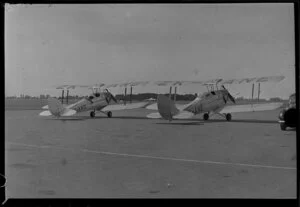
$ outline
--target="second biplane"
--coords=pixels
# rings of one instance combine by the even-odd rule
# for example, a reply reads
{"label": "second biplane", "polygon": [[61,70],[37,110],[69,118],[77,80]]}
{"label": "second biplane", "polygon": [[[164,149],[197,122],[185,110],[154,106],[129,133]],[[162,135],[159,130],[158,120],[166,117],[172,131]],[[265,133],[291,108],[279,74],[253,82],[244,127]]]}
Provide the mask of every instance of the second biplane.
{"label": "second biplane", "polygon": [[[170,121],[173,119],[187,119],[192,117],[198,114],[203,114],[203,119],[208,120],[211,115],[218,115],[223,117],[229,122],[232,118],[231,113],[236,112],[258,111],[273,110],[283,105],[283,103],[269,103],[257,104],[239,105],[229,106],[228,104],[229,102],[236,103],[235,99],[230,93],[224,86],[226,84],[233,84],[252,83],[252,97],[253,99],[254,85],[257,82],[259,87],[258,92],[258,97],[260,92],[260,83],[267,82],[279,82],[284,79],[284,76],[269,76],[267,77],[250,78],[238,79],[234,79],[228,80],[218,79],[210,81],[183,81],[165,82],[169,85],[174,86],[192,84],[198,84],[203,85],[207,87],[208,91],[200,96],[198,96],[191,102],[185,105],[176,105],[169,97],[162,95],[158,95],[157,104],[151,105],[146,108],[151,109],[157,109],[159,112],[152,113],[147,115],[148,118],[162,118],[166,119]],[[170,95],[171,93],[171,87],[170,89]]]}

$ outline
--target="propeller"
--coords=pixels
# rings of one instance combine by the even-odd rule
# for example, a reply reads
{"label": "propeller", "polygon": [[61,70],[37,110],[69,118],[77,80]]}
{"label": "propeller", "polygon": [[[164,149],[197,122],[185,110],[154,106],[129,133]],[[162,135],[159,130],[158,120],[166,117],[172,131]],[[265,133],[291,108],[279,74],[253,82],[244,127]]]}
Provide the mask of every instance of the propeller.
{"label": "propeller", "polygon": [[236,103],[234,98],[224,86],[223,84],[222,86],[225,91],[226,89],[229,99],[234,103]]}
{"label": "propeller", "polygon": [[110,98],[116,103],[117,103],[117,98],[116,100],[115,96],[112,95],[108,90],[109,89],[105,89],[107,96],[108,94]]}

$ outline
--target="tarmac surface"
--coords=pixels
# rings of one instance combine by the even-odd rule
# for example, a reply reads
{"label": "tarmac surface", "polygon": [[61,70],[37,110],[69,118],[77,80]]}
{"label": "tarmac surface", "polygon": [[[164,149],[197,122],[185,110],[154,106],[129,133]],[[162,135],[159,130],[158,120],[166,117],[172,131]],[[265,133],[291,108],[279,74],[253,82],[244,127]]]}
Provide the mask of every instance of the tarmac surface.
{"label": "tarmac surface", "polygon": [[48,117],[39,117],[40,110],[12,111],[5,111],[5,150],[6,198],[13,198],[296,198],[296,130],[281,131],[277,119],[279,110],[260,112],[233,113],[231,123],[216,116],[211,120],[203,122],[201,115],[189,120],[177,120],[170,122],[165,120],[144,118],[154,111],[143,109],[133,110],[113,112],[113,118],[109,118],[100,113],[92,120],[87,113],[62,120]]}

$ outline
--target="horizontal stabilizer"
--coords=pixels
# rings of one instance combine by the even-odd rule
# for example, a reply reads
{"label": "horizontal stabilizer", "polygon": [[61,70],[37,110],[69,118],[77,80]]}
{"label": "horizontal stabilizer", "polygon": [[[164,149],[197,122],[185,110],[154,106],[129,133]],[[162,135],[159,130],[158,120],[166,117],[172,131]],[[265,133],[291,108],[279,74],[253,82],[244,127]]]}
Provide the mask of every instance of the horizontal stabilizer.
{"label": "horizontal stabilizer", "polygon": [[172,117],[175,119],[188,119],[193,117],[195,115],[193,113],[186,111],[181,111],[181,112],[174,116]]}
{"label": "horizontal stabilizer", "polygon": [[50,111],[48,110],[46,111],[44,111],[39,114],[41,116],[51,116],[52,115]]}
{"label": "horizontal stabilizer", "polygon": [[152,110],[158,110],[157,105],[157,103],[154,103],[149,105],[145,108],[147,109]]}
{"label": "horizontal stabilizer", "polygon": [[157,119],[162,118],[160,114],[158,113],[160,112],[153,112],[155,113],[151,113],[146,116],[148,118]]}
{"label": "horizontal stabilizer", "polygon": [[69,109],[65,109],[63,113],[62,112],[61,116],[71,116],[76,114],[77,112],[75,110]]}
{"label": "horizontal stabilizer", "polygon": [[[146,105],[146,109],[153,110],[158,110],[158,108],[157,103],[152,103],[154,104],[151,104],[147,106]],[[176,108],[179,108],[177,109],[181,110],[185,108],[187,104],[175,104]]]}
{"label": "horizontal stabilizer", "polygon": [[[60,114],[60,116],[71,116],[77,113],[75,112],[77,111],[70,109],[65,109],[63,113]],[[46,111],[44,111],[39,114],[41,116],[52,116],[53,114],[48,110]]]}
{"label": "horizontal stabilizer", "polygon": [[[42,109],[49,110],[49,106],[48,105],[43,106]],[[70,107],[71,105],[66,105],[66,104],[63,104],[64,107]],[[72,104],[73,105],[73,104]]]}
{"label": "horizontal stabilizer", "polygon": [[[193,117],[194,115],[193,113],[185,111],[182,111],[177,114],[178,115],[173,116],[173,119],[188,119]],[[155,113],[151,113],[146,116],[148,118],[154,119],[158,119],[162,118],[160,114],[158,113],[160,112],[153,112]]]}
{"label": "horizontal stabilizer", "polygon": [[46,105],[41,108],[47,110],[50,108],[48,107],[50,106]]}
{"label": "horizontal stabilizer", "polygon": [[282,106],[284,104],[282,103],[277,102],[274,102],[270,103],[266,103],[256,104],[250,105],[252,104],[240,105],[231,105],[224,107],[225,108],[221,110],[220,113],[228,113],[245,112],[252,112],[259,111],[274,110]]}
{"label": "horizontal stabilizer", "polygon": [[145,102],[139,102],[137,103],[129,103],[125,105],[123,104],[119,104],[109,105],[102,109],[102,111],[109,111],[124,110],[135,109],[139,108],[143,108],[149,103]]}

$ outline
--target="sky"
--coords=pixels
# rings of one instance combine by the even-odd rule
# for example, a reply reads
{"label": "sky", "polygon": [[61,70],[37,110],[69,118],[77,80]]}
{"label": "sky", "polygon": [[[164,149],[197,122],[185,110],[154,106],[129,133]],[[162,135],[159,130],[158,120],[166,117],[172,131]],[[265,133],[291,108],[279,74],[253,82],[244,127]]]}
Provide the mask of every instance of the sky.
{"label": "sky", "polygon": [[[77,5],[73,4],[61,5],[12,5],[6,4],[5,11],[5,96],[25,94],[36,96],[41,94],[60,95],[61,91],[56,90],[54,86],[66,84],[82,84],[110,83],[145,80],[155,81],[166,80],[198,80],[202,81],[219,78],[225,79],[238,78],[247,78],[263,76],[282,75],[286,77],[282,82],[278,83],[261,84],[261,98],[279,97],[286,98],[295,91],[294,17],[293,4],[286,3],[266,4],[258,4],[87,4]],[[250,97],[252,88],[251,83],[242,85],[232,85],[228,88],[233,94],[237,93],[241,96]],[[167,93],[169,88],[158,87],[134,87],[134,93],[152,92],[157,93]],[[187,86],[178,88],[178,93],[201,93],[207,90],[202,86]],[[85,94],[90,92],[77,89],[72,94]],[[122,93],[125,89],[118,88],[110,90],[114,93]]]}

